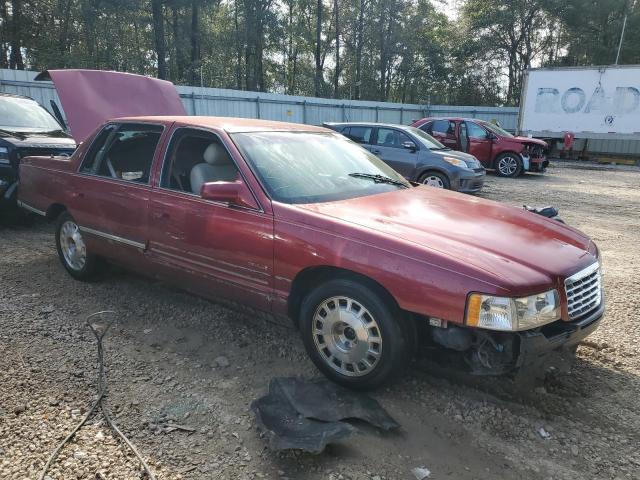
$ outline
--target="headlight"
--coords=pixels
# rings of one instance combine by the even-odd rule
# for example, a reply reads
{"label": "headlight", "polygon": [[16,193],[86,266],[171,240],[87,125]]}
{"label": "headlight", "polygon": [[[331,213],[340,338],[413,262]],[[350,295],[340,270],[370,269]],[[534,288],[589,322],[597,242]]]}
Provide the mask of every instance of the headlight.
{"label": "headlight", "polygon": [[560,302],[557,290],[553,289],[541,294],[518,298],[501,297],[479,294],[470,295],[467,304],[466,325],[493,330],[510,331],[520,331],[538,327],[550,323],[559,319],[561,315],[560,310]]}
{"label": "headlight", "polygon": [[10,163],[9,156],[9,152],[7,147],[0,147],[0,164],[8,164]]}
{"label": "headlight", "polygon": [[468,168],[467,163],[463,160],[452,157],[447,156],[443,156],[442,159],[447,162],[453,165],[463,168]]}

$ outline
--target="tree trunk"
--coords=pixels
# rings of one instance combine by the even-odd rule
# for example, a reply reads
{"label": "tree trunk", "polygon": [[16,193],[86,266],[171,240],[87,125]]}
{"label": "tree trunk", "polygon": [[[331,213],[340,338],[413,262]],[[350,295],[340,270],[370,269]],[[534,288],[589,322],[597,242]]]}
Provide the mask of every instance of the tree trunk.
{"label": "tree trunk", "polygon": [[172,34],[172,52],[175,71],[171,75],[173,81],[181,81],[184,77],[184,58],[182,50],[180,46],[179,15],[178,8],[174,3],[171,7],[172,22],[171,20]]}
{"label": "tree trunk", "polygon": [[242,86],[242,64],[243,46],[241,41],[239,25],[238,6],[238,0],[234,0],[234,19],[235,37],[236,59],[235,80],[236,88],[241,90]]}
{"label": "tree trunk", "polygon": [[191,16],[190,51],[191,66],[190,67],[190,85],[202,84],[201,68],[200,61],[199,20],[199,9],[198,0],[192,0]]}
{"label": "tree trunk", "polygon": [[10,36],[7,29],[7,26],[9,22],[7,9],[5,0],[0,0],[0,16],[2,28],[0,28],[0,68],[8,68],[9,64],[8,57],[9,51],[6,45],[8,43]]}
{"label": "tree trunk", "polygon": [[339,92],[340,61],[340,32],[339,13],[339,9],[338,0],[334,0],[335,24],[335,42],[336,46],[335,53],[335,60],[334,83],[334,98],[338,98]]}
{"label": "tree trunk", "polygon": [[254,91],[258,90],[257,69],[257,21],[255,0],[244,0],[245,12],[245,85],[247,90]]}
{"label": "tree trunk", "polygon": [[359,9],[357,22],[356,41],[356,50],[355,67],[356,71],[355,86],[354,96],[356,100],[360,98],[362,55],[363,41],[364,19],[365,0],[359,0]]}
{"label": "tree trunk", "polygon": [[316,19],[316,34],[315,57],[315,71],[314,84],[315,96],[318,97],[321,95],[322,67],[321,62],[321,41],[322,19],[322,0],[317,0]]}
{"label": "tree trunk", "polygon": [[151,0],[154,37],[154,45],[157,58],[157,75],[159,79],[167,79],[166,51],[165,44],[164,28],[163,5],[162,0]]}
{"label": "tree trunk", "polygon": [[21,0],[11,0],[12,10],[11,35],[11,50],[9,62],[9,67],[12,69],[24,70],[24,64],[21,49],[21,35],[20,31],[22,22],[21,19],[22,7]]}

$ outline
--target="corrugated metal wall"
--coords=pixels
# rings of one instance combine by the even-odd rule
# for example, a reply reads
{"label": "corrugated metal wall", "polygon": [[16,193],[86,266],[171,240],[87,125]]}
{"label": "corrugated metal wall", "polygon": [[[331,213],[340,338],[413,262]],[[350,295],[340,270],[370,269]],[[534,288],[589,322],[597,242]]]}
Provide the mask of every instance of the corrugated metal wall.
{"label": "corrugated metal wall", "polygon": [[[456,116],[477,118],[498,121],[503,128],[514,132],[517,126],[518,107],[491,107],[423,105],[347,100],[340,100],[221,89],[185,86],[176,86],[189,115],[219,116],[232,116],[276,120],[319,125],[325,122],[360,121],[381,122],[410,124],[413,120],[427,116]],[[54,86],[49,82],[37,82],[33,80],[38,72],[0,69],[0,92],[21,94],[31,97],[50,110],[51,99],[59,103]],[[627,155],[640,155],[640,141],[608,139],[606,140],[589,140],[588,151],[593,152]],[[574,150],[582,149],[582,141],[577,141]]]}

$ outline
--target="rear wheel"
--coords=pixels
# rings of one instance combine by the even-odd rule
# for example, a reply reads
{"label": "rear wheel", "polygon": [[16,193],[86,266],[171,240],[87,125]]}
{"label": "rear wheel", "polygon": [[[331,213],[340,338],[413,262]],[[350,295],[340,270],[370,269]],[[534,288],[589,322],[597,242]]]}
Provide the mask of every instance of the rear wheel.
{"label": "rear wheel", "polygon": [[438,188],[449,189],[450,185],[449,179],[444,174],[437,172],[427,172],[420,177],[419,182],[425,185],[434,187]]}
{"label": "rear wheel", "polygon": [[61,262],[70,275],[79,280],[89,280],[95,276],[98,261],[97,257],[88,251],[81,230],[71,215],[67,212],[63,212],[58,218],[56,232],[56,244],[59,257]]}
{"label": "rear wheel", "polygon": [[523,164],[522,160],[518,154],[510,152],[506,152],[498,156],[495,161],[495,166],[497,173],[499,176],[515,178],[523,173]]}
{"label": "rear wheel", "polygon": [[376,290],[352,279],[345,278],[332,280],[316,288],[304,300],[301,307],[300,325],[305,347],[314,364],[330,379],[347,387],[364,389],[373,388],[397,378],[403,371],[412,353],[411,343],[407,337],[409,330],[403,324],[406,320],[400,310]]}

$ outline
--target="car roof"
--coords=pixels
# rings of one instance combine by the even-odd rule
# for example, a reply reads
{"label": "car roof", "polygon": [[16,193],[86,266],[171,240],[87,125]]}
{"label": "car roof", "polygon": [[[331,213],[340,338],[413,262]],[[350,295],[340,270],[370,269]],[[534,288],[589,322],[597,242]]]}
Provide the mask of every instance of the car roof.
{"label": "car roof", "polygon": [[381,127],[385,127],[405,129],[411,125],[396,124],[390,123],[368,122],[324,122],[323,125],[340,126],[362,126]]}
{"label": "car roof", "polygon": [[467,121],[486,122],[486,120],[481,119],[477,118],[461,117],[448,117],[442,116],[444,117],[427,117],[420,120],[429,121],[440,120],[461,121]]}
{"label": "car roof", "polygon": [[36,101],[32,98],[27,96],[17,94],[0,92],[0,97],[5,97],[20,98],[30,100],[35,102]]}
{"label": "car roof", "polygon": [[141,116],[139,117],[124,117],[111,120],[114,121],[140,121],[151,122],[176,123],[189,126],[216,128],[222,129],[229,133],[257,132],[264,131],[288,131],[313,132],[336,133],[327,128],[310,125],[276,121],[229,117],[195,116]]}

